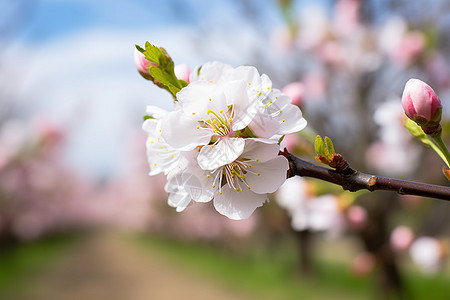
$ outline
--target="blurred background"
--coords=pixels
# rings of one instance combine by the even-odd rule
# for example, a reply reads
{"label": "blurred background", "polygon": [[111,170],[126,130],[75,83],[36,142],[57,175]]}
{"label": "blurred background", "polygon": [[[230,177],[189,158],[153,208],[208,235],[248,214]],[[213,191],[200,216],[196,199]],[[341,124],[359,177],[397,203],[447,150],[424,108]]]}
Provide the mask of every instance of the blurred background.
{"label": "blurred background", "polygon": [[312,139],[318,134],[331,136],[336,148],[355,168],[363,172],[448,186],[441,172],[443,165],[435,153],[414,140],[405,129],[400,97],[407,79],[414,77],[428,82],[440,96],[444,107],[443,125],[446,141],[450,136],[450,5],[448,1],[360,0],[301,0],[171,1],[0,0],[0,299],[173,299],[178,297],[206,299],[450,299],[450,269],[447,262],[450,231],[450,204],[440,201],[381,192],[352,194],[329,184],[305,178],[290,178],[265,206],[246,221],[230,221],[216,212],[210,204],[195,204],[180,214],[167,205],[163,176],[149,177],[145,154],[145,133],[140,129],[147,104],[171,109],[171,96],[139,76],[133,61],[134,45],[149,42],[164,47],[177,64],[186,64],[192,71],[211,59],[234,65],[254,65],[301,108],[310,125],[302,134],[287,136],[285,142],[290,152],[313,161]]}

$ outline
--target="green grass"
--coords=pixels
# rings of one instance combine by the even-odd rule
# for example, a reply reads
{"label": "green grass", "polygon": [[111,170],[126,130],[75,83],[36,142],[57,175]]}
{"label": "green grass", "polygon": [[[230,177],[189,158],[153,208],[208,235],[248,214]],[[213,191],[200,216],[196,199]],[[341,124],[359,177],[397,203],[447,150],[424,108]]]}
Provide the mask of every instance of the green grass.
{"label": "green grass", "polygon": [[76,239],[75,235],[63,235],[50,237],[33,242],[11,246],[5,249],[0,252],[0,293],[7,292],[17,288],[21,288],[30,276],[35,276],[41,269],[45,268],[47,263],[52,262]]}
{"label": "green grass", "polygon": [[308,278],[302,277],[296,271],[296,255],[292,247],[281,247],[271,253],[264,251],[243,255],[234,255],[211,246],[185,243],[161,238],[140,236],[136,240],[150,250],[155,251],[160,255],[186,268],[195,270],[195,272],[211,277],[223,282],[230,288],[254,295],[259,299],[374,299],[371,280],[367,278],[356,278],[351,275],[346,264],[334,261],[320,261],[316,263],[317,269],[316,277]]}
{"label": "green grass", "polygon": [[[375,274],[362,278],[357,278],[350,273],[348,263],[351,253],[344,253],[348,246],[344,249],[339,249],[340,246],[323,249],[326,245],[321,244],[316,254],[318,259],[314,264],[317,273],[311,278],[306,278],[297,272],[297,263],[295,249],[289,242],[270,252],[264,250],[252,251],[246,254],[235,255],[231,253],[209,245],[202,245],[190,243],[185,243],[164,238],[149,236],[139,236],[135,240],[146,249],[189,270],[225,283],[226,287],[253,295],[258,299],[377,299],[383,297],[377,292]],[[402,272],[407,290],[406,299],[435,299],[439,300],[450,299],[450,277],[447,270],[436,275],[427,275],[402,264]]]}

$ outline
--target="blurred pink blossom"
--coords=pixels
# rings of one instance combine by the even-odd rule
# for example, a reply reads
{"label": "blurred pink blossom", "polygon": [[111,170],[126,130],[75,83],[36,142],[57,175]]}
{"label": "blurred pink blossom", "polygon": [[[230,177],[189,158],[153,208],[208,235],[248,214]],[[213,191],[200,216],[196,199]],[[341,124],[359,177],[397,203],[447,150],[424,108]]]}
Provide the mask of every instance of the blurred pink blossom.
{"label": "blurred pink blossom", "polygon": [[391,234],[390,239],[390,243],[393,249],[397,251],[403,251],[407,250],[413,241],[414,239],[414,234],[411,228],[403,225],[404,226],[399,226],[394,229]]}
{"label": "blurred pink blossom", "polygon": [[357,254],[352,261],[351,268],[354,274],[358,276],[362,276],[366,275],[370,273],[374,270],[376,261],[375,260],[374,256],[370,253],[366,252],[362,252],[362,253]]}
{"label": "blurred pink blossom", "polygon": [[423,236],[416,239],[412,244],[410,248],[410,255],[413,261],[423,270],[428,273],[433,273],[439,270],[442,265],[444,254],[444,250],[442,245],[440,241],[433,237],[427,236]]}
{"label": "blurred pink blossom", "polygon": [[357,205],[353,205],[348,208],[347,212],[347,216],[348,222],[350,227],[356,230],[360,230],[360,229],[364,228],[367,223],[368,216],[365,208],[361,206]]}
{"label": "blurred pink blossom", "polygon": [[335,6],[335,23],[334,27],[339,34],[343,36],[347,36],[354,32],[360,25],[359,15],[360,5],[360,0],[338,0]]}
{"label": "blurred pink blossom", "polygon": [[404,126],[403,117],[404,119],[404,113],[399,99],[395,98],[379,105],[374,115],[374,121],[379,127],[378,135],[379,139],[368,148],[366,155],[367,163],[379,172],[392,176],[406,175],[413,171],[416,166],[413,162],[417,161],[420,154],[420,149],[418,145],[414,143],[413,138]]}
{"label": "blurred pink blossom", "polygon": [[305,90],[304,84],[301,82],[292,82],[283,87],[281,91],[286,95],[291,98],[291,103],[298,106],[301,106],[303,101]]}
{"label": "blurred pink blossom", "polygon": [[417,56],[424,51],[426,43],[424,34],[419,31],[410,31],[404,35],[398,45],[397,49],[394,50],[393,56],[394,60],[402,65],[407,65]]}
{"label": "blurred pink blossom", "polygon": [[299,231],[309,229],[315,231],[327,231],[333,237],[337,236],[344,229],[344,219],[339,207],[338,199],[335,195],[329,194],[318,196],[309,194],[306,180],[297,176],[288,179],[278,190],[275,195],[277,201],[280,206],[286,209],[291,217],[291,225],[293,229]]}

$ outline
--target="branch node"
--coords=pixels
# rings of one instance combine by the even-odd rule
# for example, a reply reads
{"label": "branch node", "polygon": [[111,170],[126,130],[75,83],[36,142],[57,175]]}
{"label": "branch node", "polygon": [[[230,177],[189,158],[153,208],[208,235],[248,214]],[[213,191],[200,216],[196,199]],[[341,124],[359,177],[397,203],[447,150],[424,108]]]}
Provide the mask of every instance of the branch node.
{"label": "branch node", "polygon": [[374,176],[373,176],[371,177],[370,178],[368,184],[368,188],[370,191],[374,191],[374,187],[376,184],[378,180],[378,177]]}

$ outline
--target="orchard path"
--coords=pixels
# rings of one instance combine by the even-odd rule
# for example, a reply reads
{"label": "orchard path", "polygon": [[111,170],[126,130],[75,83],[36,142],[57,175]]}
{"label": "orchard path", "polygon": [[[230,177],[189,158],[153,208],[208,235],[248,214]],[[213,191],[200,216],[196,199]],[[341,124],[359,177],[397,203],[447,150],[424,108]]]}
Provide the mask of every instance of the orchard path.
{"label": "orchard path", "polygon": [[68,250],[38,274],[31,278],[22,291],[18,291],[6,299],[51,300],[136,300],[197,299],[231,300],[252,299],[245,295],[229,289],[219,283],[176,265],[165,258],[163,259],[150,250],[141,248],[121,235],[109,233],[102,233],[83,239]]}

